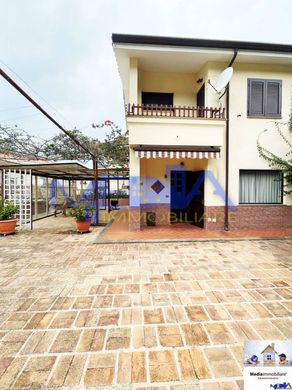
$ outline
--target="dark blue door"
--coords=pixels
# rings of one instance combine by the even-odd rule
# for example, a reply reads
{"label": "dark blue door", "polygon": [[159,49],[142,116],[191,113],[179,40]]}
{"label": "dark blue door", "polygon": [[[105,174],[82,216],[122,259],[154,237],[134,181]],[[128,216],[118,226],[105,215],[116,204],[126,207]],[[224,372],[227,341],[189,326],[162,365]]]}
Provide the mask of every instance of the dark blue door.
{"label": "dark blue door", "polygon": [[192,223],[199,227],[204,227],[204,180],[205,178],[204,171],[172,171],[171,174],[171,223],[180,222],[185,222]]}

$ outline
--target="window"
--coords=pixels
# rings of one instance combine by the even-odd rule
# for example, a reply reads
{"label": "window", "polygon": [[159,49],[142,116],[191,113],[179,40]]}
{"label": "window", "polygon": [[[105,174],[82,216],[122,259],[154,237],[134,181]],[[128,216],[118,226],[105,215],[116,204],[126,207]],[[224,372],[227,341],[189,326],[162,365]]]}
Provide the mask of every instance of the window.
{"label": "window", "polygon": [[250,117],[281,117],[282,84],[281,80],[275,80],[253,79],[248,79],[248,110],[247,115]]}
{"label": "window", "polygon": [[173,93],[168,93],[148,92],[142,92],[142,104],[146,104],[163,105],[173,106]]}
{"label": "window", "polygon": [[250,171],[240,170],[240,186],[239,203],[244,204],[282,204],[282,185],[283,179],[282,172],[276,171]]}
{"label": "window", "polygon": [[271,360],[271,355],[267,355],[267,360]]}
{"label": "window", "polygon": [[173,171],[172,173],[171,171],[171,185],[175,190],[177,193],[181,193],[182,191],[182,174],[181,172],[177,172]]}

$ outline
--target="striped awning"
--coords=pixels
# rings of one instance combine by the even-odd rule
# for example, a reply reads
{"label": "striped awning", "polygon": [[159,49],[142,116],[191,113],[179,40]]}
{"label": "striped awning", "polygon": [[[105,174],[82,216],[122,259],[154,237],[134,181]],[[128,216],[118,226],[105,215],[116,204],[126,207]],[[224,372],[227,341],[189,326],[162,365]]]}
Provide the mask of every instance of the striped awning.
{"label": "striped awning", "polygon": [[170,158],[179,159],[183,158],[198,159],[215,159],[220,158],[220,151],[165,151],[153,150],[149,151],[137,150],[139,151],[135,151],[135,156],[139,158],[145,158],[149,159],[150,158]]}

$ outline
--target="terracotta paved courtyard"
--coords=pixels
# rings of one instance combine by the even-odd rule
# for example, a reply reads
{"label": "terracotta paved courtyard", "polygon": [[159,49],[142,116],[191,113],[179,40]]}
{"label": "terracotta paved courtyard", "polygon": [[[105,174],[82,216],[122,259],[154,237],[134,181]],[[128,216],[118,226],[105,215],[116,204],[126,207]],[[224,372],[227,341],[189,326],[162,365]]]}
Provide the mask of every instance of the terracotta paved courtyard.
{"label": "terracotta paved courtyard", "polygon": [[0,238],[0,389],[33,389],[38,388],[93,389],[228,390],[242,389],[242,342],[246,339],[292,339],[291,303],[292,291],[292,240],[242,241],[173,243],[93,244],[101,228],[95,228],[91,234],[80,235],[72,233],[74,225],[71,219],[59,217],[38,222],[34,231]]}
{"label": "terracotta paved courtyard", "polygon": [[292,238],[292,229],[276,229],[254,230],[245,230],[213,231],[204,229],[197,227],[192,224],[176,224],[161,226],[145,226],[139,231],[129,231],[129,218],[128,210],[112,211],[110,215],[106,213],[102,214],[108,221],[112,218],[113,222],[97,240],[105,242],[120,241],[139,241],[143,240],[147,241],[166,240],[182,240],[205,239],[214,239],[247,238],[245,237],[254,238],[273,237],[282,238]]}

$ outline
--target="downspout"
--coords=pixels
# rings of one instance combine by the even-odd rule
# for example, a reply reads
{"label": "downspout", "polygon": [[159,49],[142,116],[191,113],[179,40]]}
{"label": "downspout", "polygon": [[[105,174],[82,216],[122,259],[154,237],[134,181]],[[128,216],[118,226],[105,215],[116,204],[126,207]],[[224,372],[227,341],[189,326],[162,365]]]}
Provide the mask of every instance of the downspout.
{"label": "downspout", "polygon": [[[224,223],[224,229],[225,231],[229,231],[229,210],[228,206],[229,192],[229,107],[230,99],[229,82],[226,88],[226,138],[225,142],[226,146],[226,161],[225,170],[226,174],[225,185],[225,202]],[[228,66],[228,68],[232,66],[236,58],[238,53],[238,49],[236,47],[234,50],[234,54]]]}

